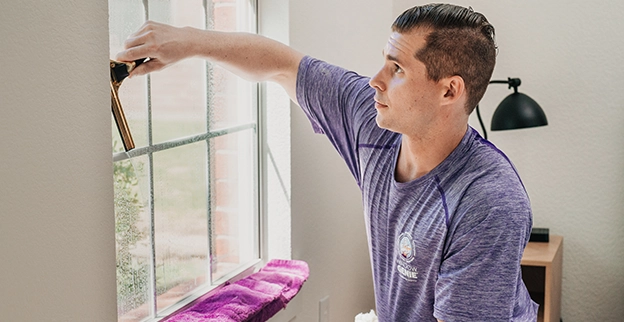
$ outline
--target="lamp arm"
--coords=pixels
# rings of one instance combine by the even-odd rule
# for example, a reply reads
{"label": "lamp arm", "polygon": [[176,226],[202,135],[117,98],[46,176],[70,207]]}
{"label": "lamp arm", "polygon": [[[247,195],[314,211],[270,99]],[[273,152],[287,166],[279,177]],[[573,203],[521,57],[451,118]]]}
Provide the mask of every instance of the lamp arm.
{"label": "lamp arm", "polygon": [[492,80],[488,83],[491,84],[508,84],[508,87],[509,89],[514,88],[514,92],[517,93],[517,89],[521,84],[521,80],[518,78],[511,78],[509,76],[507,80]]}
{"label": "lamp arm", "polygon": [[486,129],[483,122],[480,114],[479,105],[476,106],[476,111],[477,117],[482,129],[483,133],[484,139],[487,140],[487,134]]}
{"label": "lamp arm", "polygon": [[[513,87],[515,93],[517,93],[517,89],[521,84],[521,80],[518,78],[514,78],[508,77],[508,79],[506,80],[492,80],[488,83],[491,84],[508,84],[510,90]],[[483,132],[484,139],[488,140],[487,139],[487,134],[486,127],[485,127],[480,114],[479,105],[476,106],[476,111],[477,117]]]}

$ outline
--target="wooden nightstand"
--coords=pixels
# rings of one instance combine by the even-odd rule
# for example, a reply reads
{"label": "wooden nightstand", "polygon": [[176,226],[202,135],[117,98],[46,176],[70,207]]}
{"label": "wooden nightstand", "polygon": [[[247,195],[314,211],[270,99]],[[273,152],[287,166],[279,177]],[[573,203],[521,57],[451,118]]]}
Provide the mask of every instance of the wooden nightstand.
{"label": "wooden nightstand", "polygon": [[521,263],[523,278],[533,300],[540,305],[538,321],[551,322],[560,322],[561,309],[562,264],[563,242],[563,237],[556,235],[549,235],[549,242],[529,242],[524,252]]}

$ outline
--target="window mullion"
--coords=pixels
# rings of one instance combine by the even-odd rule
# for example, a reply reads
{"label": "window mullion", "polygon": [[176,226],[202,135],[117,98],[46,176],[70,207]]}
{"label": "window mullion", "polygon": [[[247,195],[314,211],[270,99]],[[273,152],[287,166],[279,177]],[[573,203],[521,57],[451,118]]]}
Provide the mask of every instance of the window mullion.
{"label": "window mullion", "polygon": [[[266,131],[264,115],[262,110],[264,97],[263,88],[265,87],[263,83],[258,83],[253,87],[254,93],[254,108],[255,114],[254,118],[256,123],[255,132],[255,152],[254,166],[255,180],[254,185],[257,189],[255,198],[256,224],[257,257],[261,260],[266,259],[268,242],[265,239],[266,221],[264,204],[265,196],[263,195],[265,178],[265,148],[264,144],[266,135]],[[252,10],[252,20],[253,32],[257,34],[259,29],[258,26],[258,8],[257,0],[248,0]]]}
{"label": "window mullion", "polygon": [[[207,177],[206,181],[208,186],[207,189],[207,196],[206,200],[207,204],[207,223],[208,240],[207,238],[208,246],[207,277],[208,285],[213,285],[213,278],[212,274],[213,268],[213,256],[214,252],[213,231],[214,226],[212,209],[213,187],[211,181],[214,175],[212,171],[211,154],[212,152],[210,143],[211,139],[210,137],[206,139],[206,170]],[[211,89],[211,85],[213,73],[212,65],[207,60],[205,64],[206,74],[206,106],[205,110],[206,114],[206,133],[210,133],[211,129],[211,104],[213,101],[213,97]],[[213,29],[212,21],[213,2],[209,0],[203,0],[204,12],[204,28],[207,30]]]}
{"label": "window mullion", "polygon": [[[154,185],[154,171],[153,152],[148,152],[149,189],[150,225],[149,223],[150,253],[150,301],[150,315],[152,318],[156,318],[158,313],[157,304],[156,266],[156,254],[155,231],[155,218]],[[153,146],[152,108],[151,81],[151,75],[146,75],[147,81],[146,96],[147,94],[147,132],[148,148]],[[150,19],[149,14],[149,0],[143,0],[145,19],[146,21]]]}
{"label": "window mullion", "polygon": [[149,197],[150,219],[149,231],[150,245],[150,314],[153,318],[157,316],[157,297],[156,274],[156,256],[155,233],[155,214],[154,207],[155,209],[154,194],[154,170],[153,153],[149,153],[148,156],[149,180]]}
{"label": "window mullion", "polygon": [[216,130],[212,132],[199,134],[183,138],[181,138],[137,148],[127,152],[120,152],[113,155],[113,162],[121,161],[143,155],[186,145],[202,141],[206,141],[209,139],[250,129],[256,130],[256,122],[251,122]]}

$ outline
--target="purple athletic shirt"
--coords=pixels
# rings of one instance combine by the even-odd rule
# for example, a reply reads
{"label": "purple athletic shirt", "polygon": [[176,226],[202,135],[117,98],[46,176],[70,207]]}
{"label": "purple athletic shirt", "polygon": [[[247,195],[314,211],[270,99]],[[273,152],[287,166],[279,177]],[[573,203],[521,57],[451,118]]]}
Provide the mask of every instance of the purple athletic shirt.
{"label": "purple athletic shirt", "polygon": [[375,120],[374,91],[368,84],[369,78],[306,56],[299,66],[297,82],[297,100],[310,120],[315,132],[325,134],[343,158],[361,188],[373,274],[377,313],[380,321],[454,321],[536,321],[537,305],[531,299],[521,277],[520,261],[530,234],[532,217],[528,196],[514,167],[503,153],[469,127],[459,146],[440,164],[427,174],[411,182],[402,183],[395,180],[394,173],[402,135],[378,127]]}

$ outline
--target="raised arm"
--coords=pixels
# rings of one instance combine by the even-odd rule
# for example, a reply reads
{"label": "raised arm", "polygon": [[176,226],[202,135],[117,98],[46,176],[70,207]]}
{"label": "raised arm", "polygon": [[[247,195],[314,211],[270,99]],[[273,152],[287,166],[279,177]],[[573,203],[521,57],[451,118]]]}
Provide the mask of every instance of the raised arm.
{"label": "raised arm", "polygon": [[141,75],[162,69],[180,60],[191,57],[201,57],[218,64],[241,77],[253,81],[272,81],[281,85],[287,92],[292,99],[296,101],[296,81],[299,62],[303,58],[302,54],[283,44],[262,36],[246,33],[232,33],[202,30],[189,27],[179,28],[159,23],[148,21],[135,33],[128,37],[124,45],[126,49],[118,54],[116,59],[122,61],[131,61],[146,57],[151,60],[135,68],[130,76]]}

